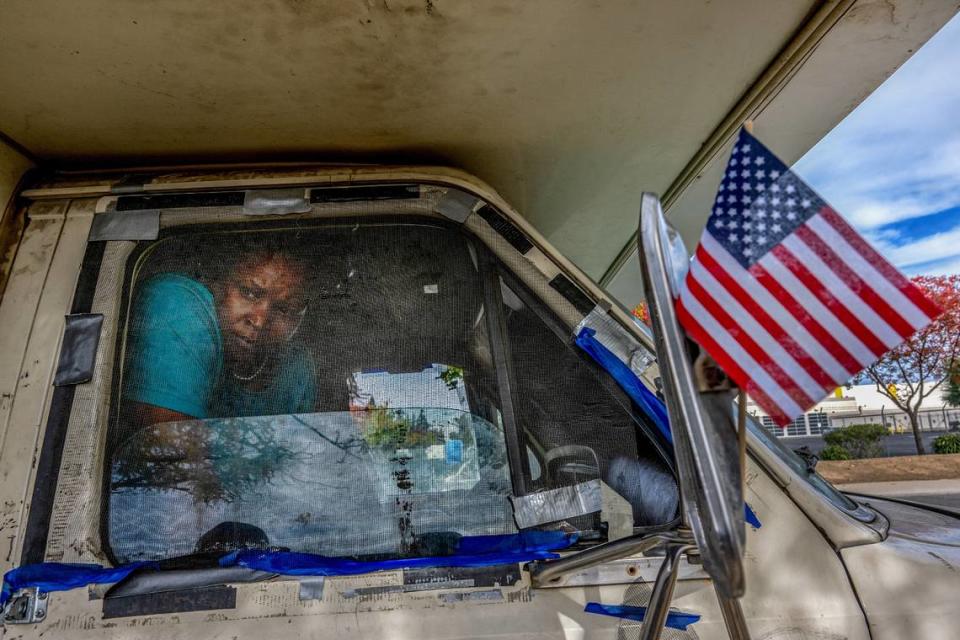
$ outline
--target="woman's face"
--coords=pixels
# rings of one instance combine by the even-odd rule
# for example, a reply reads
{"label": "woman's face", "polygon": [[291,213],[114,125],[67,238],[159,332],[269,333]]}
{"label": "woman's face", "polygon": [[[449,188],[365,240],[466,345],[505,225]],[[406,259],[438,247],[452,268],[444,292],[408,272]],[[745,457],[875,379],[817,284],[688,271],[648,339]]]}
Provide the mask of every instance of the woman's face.
{"label": "woman's face", "polygon": [[226,357],[236,371],[247,373],[260,367],[266,359],[291,338],[298,328],[305,311],[306,301],[303,290],[304,278],[303,267],[282,254],[268,256],[256,256],[240,263],[232,273],[227,275],[218,305],[218,312]]}

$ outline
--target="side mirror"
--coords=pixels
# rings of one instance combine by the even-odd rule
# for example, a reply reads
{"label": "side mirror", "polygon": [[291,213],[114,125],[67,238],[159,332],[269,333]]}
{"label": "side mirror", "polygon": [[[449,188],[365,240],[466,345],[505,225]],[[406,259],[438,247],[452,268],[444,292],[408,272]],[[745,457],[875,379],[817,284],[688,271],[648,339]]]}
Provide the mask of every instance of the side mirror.
{"label": "side mirror", "polygon": [[701,393],[698,389],[690,346],[679,324],[674,305],[681,284],[689,266],[689,258],[678,233],[666,223],[658,197],[644,192],[641,203],[638,250],[674,446],[682,497],[684,524],[690,527],[705,568],[713,580],[720,599],[736,599],[745,592],[743,561],[745,539],[744,505],[732,391]]}

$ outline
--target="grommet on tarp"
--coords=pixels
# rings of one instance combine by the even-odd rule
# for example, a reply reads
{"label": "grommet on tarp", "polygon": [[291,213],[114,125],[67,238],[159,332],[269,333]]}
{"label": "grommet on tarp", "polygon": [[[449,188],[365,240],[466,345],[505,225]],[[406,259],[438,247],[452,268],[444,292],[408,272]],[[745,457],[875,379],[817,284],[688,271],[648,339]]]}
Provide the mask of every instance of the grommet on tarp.
{"label": "grommet on tarp", "polygon": [[528,494],[523,496],[514,496],[510,498],[513,505],[515,519],[519,528],[524,529],[539,525],[602,511],[602,492],[600,480],[592,480],[570,486]]}
{"label": "grommet on tarp", "polygon": [[160,212],[156,210],[135,210],[131,211],[110,211],[94,215],[87,242],[131,240],[135,241],[144,240],[156,240],[159,236],[159,220]]}
{"label": "grommet on tarp", "polygon": [[446,194],[440,199],[436,206],[436,211],[448,218],[460,223],[463,223],[479,202],[479,199],[475,196],[457,189],[452,188],[447,190]]}
{"label": "grommet on tarp", "polygon": [[[593,602],[587,602],[584,612],[615,617],[640,622],[644,620],[647,608],[642,606],[616,605],[609,605]],[[670,610],[667,615],[665,626],[674,629],[685,631],[688,627],[701,619],[700,615]]]}
{"label": "grommet on tarp", "polygon": [[249,215],[281,215],[310,212],[311,206],[305,188],[295,188],[293,189],[261,189],[244,191],[243,213]]}
{"label": "grommet on tarp", "polygon": [[66,386],[84,383],[91,380],[103,322],[103,314],[73,314],[65,317],[65,327],[60,356],[54,380],[54,386]]}

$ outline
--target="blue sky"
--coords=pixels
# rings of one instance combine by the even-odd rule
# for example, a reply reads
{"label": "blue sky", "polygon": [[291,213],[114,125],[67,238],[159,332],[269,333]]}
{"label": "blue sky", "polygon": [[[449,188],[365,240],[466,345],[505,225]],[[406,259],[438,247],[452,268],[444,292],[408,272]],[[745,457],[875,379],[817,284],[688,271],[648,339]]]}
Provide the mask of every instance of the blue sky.
{"label": "blue sky", "polygon": [[867,99],[802,158],[794,167],[819,193],[864,234],[889,259],[909,275],[960,273],[960,15],[954,18]]}

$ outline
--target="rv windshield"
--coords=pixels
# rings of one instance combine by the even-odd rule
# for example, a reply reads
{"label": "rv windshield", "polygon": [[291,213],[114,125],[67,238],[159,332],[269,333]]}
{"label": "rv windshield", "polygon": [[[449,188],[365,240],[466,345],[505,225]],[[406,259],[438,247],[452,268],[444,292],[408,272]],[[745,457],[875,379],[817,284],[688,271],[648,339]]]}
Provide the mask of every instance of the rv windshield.
{"label": "rv windshield", "polygon": [[511,533],[515,531],[509,498],[510,481],[502,432],[489,422],[464,411],[428,407],[187,421],[157,424],[141,430],[119,448],[112,465],[108,524],[113,553],[121,561],[156,559],[207,551],[225,551],[244,547],[289,549],[331,556],[400,556],[439,555],[461,536]]}
{"label": "rv windshield", "polygon": [[601,482],[620,496],[603,515],[599,499],[562,514],[527,509],[525,525],[578,530],[589,540],[632,534],[634,527],[668,524],[677,514],[677,488],[673,475],[622,391],[575,349],[569,327],[559,327],[537,296],[559,294],[514,287],[508,271],[458,226],[434,219],[297,221],[169,231],[158,241],[142,245],[129,271],[114,417],[108,437],[104,484],[110,488],[101,523],[108,554],[118,561],[169,557],[197,551],[254,546],[338,556],[423,556],[459,536],[513,533],[516,529],[510,498],[557,490],[549,495],[571,496],[586,482],[598,499]]}

